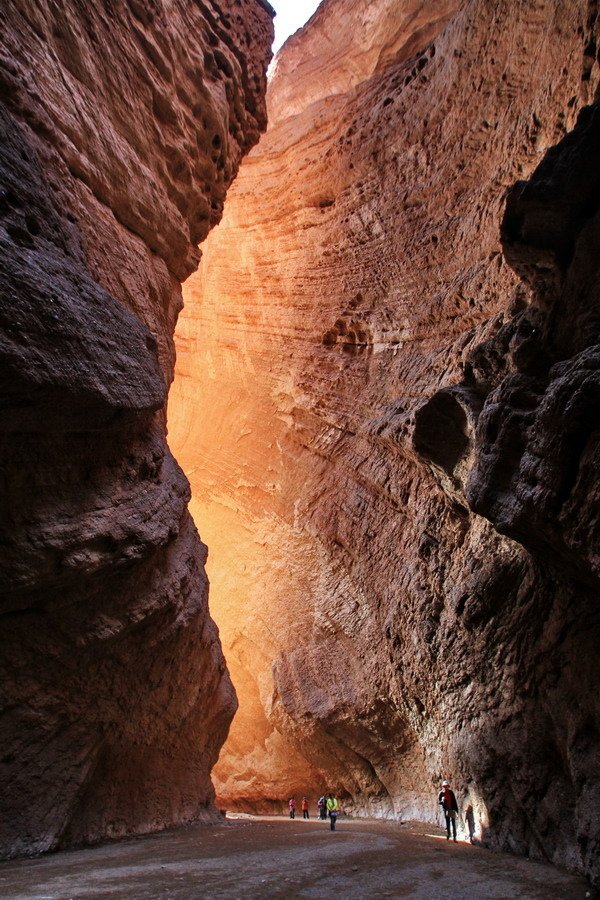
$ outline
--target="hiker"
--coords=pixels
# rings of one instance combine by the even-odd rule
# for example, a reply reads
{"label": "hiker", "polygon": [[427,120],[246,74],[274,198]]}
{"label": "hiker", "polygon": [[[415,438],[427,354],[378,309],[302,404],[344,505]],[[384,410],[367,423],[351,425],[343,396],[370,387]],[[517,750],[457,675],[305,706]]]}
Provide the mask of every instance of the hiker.
{"label": "hiker", "polygon": [[458,812],[458,807],[456,797],[454,793],[450,788],[448,780],[444,780],[438,796],[438,802],[442,807],[444,812],[447,834],[447,840],[449,840],[452,826],[453,834],[453,839],[456,843],[457,838],[456,833],[456,820]]}
{"label": "hiker", "polygon": [[327,813],[330,819],[330,830],[335,831],[337,817],[338,815],[338,802],[331,792],[330,794],[329,792],[326,803]]}
{"label": "hiker", "polygon": [[327,816],[326,801],[324,794],[318,799],[317,805],[319,813],[319,817],[321,820],[325,820]]}
{"label": "hiker", "polygon": [[295,819],[296,802],[295,798],[291,797],[289,801],[289,815],[290,819]]}
{"label": "hiker", "polygon": [[305,796],[302,800],[301,806],[303,815],[303,819],[309,819],[308,804],[308,802],[306,797]]}

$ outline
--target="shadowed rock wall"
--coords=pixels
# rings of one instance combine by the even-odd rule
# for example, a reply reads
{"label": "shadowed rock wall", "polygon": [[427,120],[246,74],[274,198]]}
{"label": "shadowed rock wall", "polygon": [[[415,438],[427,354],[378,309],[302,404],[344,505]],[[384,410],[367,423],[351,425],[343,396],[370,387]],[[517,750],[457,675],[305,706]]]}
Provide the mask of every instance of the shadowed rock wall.
{"label": "shadowed rock wall", "polygon": [[578,113],[594,99],[598,82],[596,6],[585,2],[373,3],[329,0],[280,54],[269,94],[269,132],[244,163],[219,229],[211,234],[201,269],[185,286],[186,308],[178,326],[178,373],[170,409],[171,441],[193,485],[192,509],[211,548],[211,600],[240,700],[240,710],[214,773],[221,802],[246,809],[275,806],[291,794],[334,787],[354,811],[435,819],[438,779],[451,776],[461,804],[461,830],[496,845],[598,874],[599,711],[597,569],[597,422],[596,112]]}
{"label": "shadowed rock wall", "polygon": [[207,612],[206,552],[187,511],[189,485],[166,446],[163,408],[174,365],[173,329],[181,306],[180,284],[198,265],[197,245],[221,216],[225,194],[241,160],[265,127],[265,72],[272,35],[271,9],[263,2],[128,0],[94,4],[7,1],[0,11],[0,439],[0,846],[2,855],[32,852],[104,837],[151,830],[215,813],[210,772],[237,706],[215,627]]}

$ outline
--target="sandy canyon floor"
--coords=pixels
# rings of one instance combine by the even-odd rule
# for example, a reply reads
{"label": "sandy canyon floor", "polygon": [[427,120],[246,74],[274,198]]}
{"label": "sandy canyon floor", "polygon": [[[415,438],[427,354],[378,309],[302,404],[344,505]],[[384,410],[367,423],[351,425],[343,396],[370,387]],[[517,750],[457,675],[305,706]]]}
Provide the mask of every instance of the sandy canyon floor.
{"label": "sandy canyon floor", "polygon": [[346,898],[401,897],[453,900],[528,900],[589,897],[585,882],[550,866],[477,848],[465,843],[448,843],[439,829],[413,823],[406,825],[382,821],[341,819],[334,834],[326,823],[268,817],[228,820],[218,827],[192,827],[86,850],[65,852],[36,859],[5,863],[0,866],[0,897],[14,900],[67,900],[71,898],[203,898],[322,897],[336,894]]}

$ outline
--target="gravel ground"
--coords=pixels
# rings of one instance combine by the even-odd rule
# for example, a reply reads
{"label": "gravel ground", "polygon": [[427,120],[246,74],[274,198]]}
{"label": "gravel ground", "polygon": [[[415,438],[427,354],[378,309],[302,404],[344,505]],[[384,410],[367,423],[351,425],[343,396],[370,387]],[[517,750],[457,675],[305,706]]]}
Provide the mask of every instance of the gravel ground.
{"label": "gravel ground", "polygon": [[584,881],[544,864],[502,854],[497,854],[460,842],[448,842],[439,830],[428,825],[340,818],[336,832],[332,834],[327,823],[271,817],[240,817],[216,826],[195,826],[84,850],[63,852],[29,860],[0,863],[0,897],[12,900],[66,900],[78,898],[133,898],[140,900],[198,898],[318,898],[338,894],[346,898],[410,897],[416,900],[563,900],[583,900],[589,893]]}

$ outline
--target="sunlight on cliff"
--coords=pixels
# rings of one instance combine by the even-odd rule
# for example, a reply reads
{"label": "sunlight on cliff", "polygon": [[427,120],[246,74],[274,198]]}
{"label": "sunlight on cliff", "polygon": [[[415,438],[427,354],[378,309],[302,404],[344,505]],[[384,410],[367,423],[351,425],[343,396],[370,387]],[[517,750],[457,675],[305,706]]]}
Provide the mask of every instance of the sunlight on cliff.
{"label": "sunlight on cliff", "polygon": [[[225,308],[212,283],[214,267],[201,267],[183,287],[185,305],[176,329],[177,366],[169,400],[169,444],[192,486],[190,509],[204,543],[208,546],[209,610],[219,628],[222,647],[241,704],[213,775],[218,802],[229,806],[235,797],[235,808],[272,812],[279,796],[281,780],[298,785],[297,791],[308,790],[306,762],[266,720],[274,697],[272,663],[280,651],[283,633],[294,643],[298,638],[298,610],[285,599],[290,583],[305,584],[305,596],[310,603],[311,590],[305,540],[279,519],[283,459],[281,449],[286,424],[285,415],[276,411],[270,353],[260,346],[268,329],[261,304],[248,304],[243,291],[238,291],[239,302]],[[225,264],[232,280],[247,266],[239,247],[233,247]],[[247,771],[261,768],[255,757],[268,752],[273,775],[248,780]],[[210,258],[218,227],[203,244],[205,258]],[[227,763],[228,755],[238,762]],[[246,760],[242,771],[238,761]]]}

